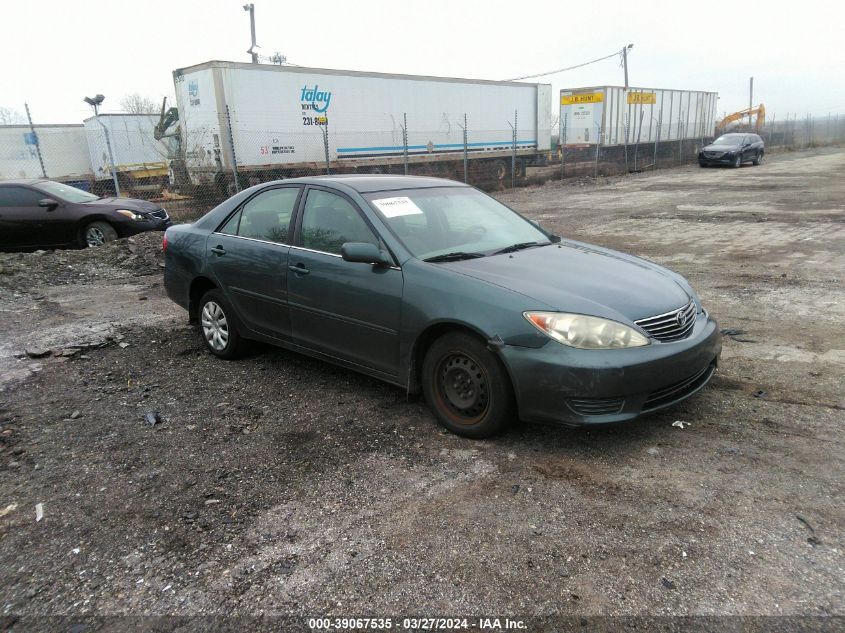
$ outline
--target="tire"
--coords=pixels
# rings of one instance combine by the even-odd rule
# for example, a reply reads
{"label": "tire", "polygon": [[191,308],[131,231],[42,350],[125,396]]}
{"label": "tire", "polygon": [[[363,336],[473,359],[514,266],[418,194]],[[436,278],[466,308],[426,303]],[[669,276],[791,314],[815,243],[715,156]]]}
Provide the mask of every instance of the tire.
{"label": "tire", "polygon": [[699,166],[702,168],[704,168],[708,166],[707,163],[701,162],[699,162]]}
{"label": "tire", "polygon": [[514,419],[516,410],[512,387],[506,372],[498,358],[478,339],[468,334],[453,332],[444,335],[432,344],[425,357],[422,370],[422,389],[427,402],[439,424],[457,435],[475,439],[487,438],[504,430]]}
{"label": "tire", "polygon": [[510,171],[508,165],[503,159],[498,159],[492,162],[492,168],[495,179],[499,182],[504,182]]}
{"label": "tire", "polygon": [[246,349],[246,341],[241,337],[233,318],[232,310],[220,291],[215,288],[206,292],[199,302],[197,315],[201,334],[207,348],[211,353],[220,358],[230,360],[240,357]]}
{"label": "tire", "polygon": [[108,222],[102,221],[94,221],[85,226],[82,232],[81,240],[83,247],[93,247],[100,246],[108,242],[113,241],[118,238],[117,231]]}
{"label": "tire", "polygon": [[763,152],[758,152],[755,157],[753,161],[753,165],[758,166],[762,163],[763,159]]}
{"label": "tire", "polygon": [[742,157],[741,153],[737,155],[732,164],[733,169],[734,168],[740,168],[742,165]]}

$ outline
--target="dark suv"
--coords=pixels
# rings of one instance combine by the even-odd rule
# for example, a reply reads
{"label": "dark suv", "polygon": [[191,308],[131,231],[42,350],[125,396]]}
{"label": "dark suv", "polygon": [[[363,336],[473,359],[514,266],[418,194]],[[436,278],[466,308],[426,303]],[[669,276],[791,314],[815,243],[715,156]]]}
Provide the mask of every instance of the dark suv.
{"label": "dark suv", "polygon": [[737,168],[746,162],[751,162],[755,165],[759,165],[763,161],[764,151],[764,143],[760,136],[750,133],[729,133],[719,137],[713,143],[702,148],[698,155],[698,161],[701,168],[710,165],[727,165]]}
{"label": "dark suv", "polygon": [[99,245],[105,242],[151,230],[164,230],[172,224],[166,211],[157,204],[143,200],[124,198],[102,198],[77,188],[57,182],[46,180],[29,179],[0,181],[0,250],[13,250],[39,247],[72,246],[82,247]]}

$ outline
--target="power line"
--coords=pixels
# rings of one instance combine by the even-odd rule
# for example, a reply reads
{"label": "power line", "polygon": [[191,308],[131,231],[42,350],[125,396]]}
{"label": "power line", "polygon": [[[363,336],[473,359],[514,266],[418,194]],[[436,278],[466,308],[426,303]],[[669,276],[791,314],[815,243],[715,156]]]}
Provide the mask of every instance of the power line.
{"label": "power line", "polygon": [[505,80],[508,81],[515,81],[525,79],[530,79],[549,75],[576,69],[585,66],[617,56],[622,55],[622,51],[620,50],[609,55],[579,64],[547,72],[525,76],[522,76]]}

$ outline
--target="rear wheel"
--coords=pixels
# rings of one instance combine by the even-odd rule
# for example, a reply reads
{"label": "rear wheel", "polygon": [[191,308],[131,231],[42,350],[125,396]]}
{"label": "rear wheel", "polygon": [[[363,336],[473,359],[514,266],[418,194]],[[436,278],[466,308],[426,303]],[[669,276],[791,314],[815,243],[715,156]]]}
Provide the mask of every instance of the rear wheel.
{"label": "rear wheel", "polygon": [[501,363],[480,340],[467,334],[455,332],[447,334],[435,341],[427,352],[422,368],[422,384],[424,395],[438,422],[453,433],[470,438],[479,439],[491,436],[503,430],[514,418],[516,409],[511,384]]}
{"label": "rear wheel", "polygon": [[83,233],[84,245],[88,247],[93,247],[100,246],[106,243],[117,239],[118,235],[116,230],[108,222],[102,221],[94,221],[86,226]]}
{"label": "rear wheel", "polygon": [[503,159],[498,159],[493,162],[493,172],[495,179],[499,182],[503,182],[507,176],[509,171],[507,163]]}
{"label": "rear wheel", "polygon": [[761,151],[756,154],[752,164],[756,166],[761,164],[763,160],[763,152]]}
{"label": "rear wheel", "polygon": [[233,320],[231,309],[220,291],[215,288],[205,293],[199,302],[198,313],[198,319],[204,342],[211,353],[221,358],[229,360],[237,358],[245,351],[246,341],[241,337]]}

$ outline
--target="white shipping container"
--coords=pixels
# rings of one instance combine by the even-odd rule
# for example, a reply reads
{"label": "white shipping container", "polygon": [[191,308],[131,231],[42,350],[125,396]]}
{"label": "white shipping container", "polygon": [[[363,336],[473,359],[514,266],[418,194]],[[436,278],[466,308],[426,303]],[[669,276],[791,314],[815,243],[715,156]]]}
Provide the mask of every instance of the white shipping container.
{"label": "white shipping container", "polygon": [[710,92],[657,89],[634,87],[601,86],[560,90],[560,139],[567,145],[595,145],[598,139],[603,147],[631,144],[706,138],[714,134],[718,93]]}
{"label": "white shipping container", "polygon": [[[35,135],[29,125],[10,125],[0,126],[0,179],[31,178],[43,178],[45,172],[48,179],[63,181],[78,181],[90,179],[92,174],[85,132],[83,125],[34,125]],[[38,152],[39,148],[44,165],[44,172],[39,159]]]}
{"label": "white shipping container", "polygon": [[161,176],[167,174],[168,159],[172,157],[167,143],[154,138],[153,131],[159,117],[155,115],[115,114],[102,114],[97,117],[91,117],[83,121],[90,155],[90,161],[96,180],[111,179],[111,170],[107,144],[103,125],[108,131],[116,172],[139,176]]}
{"label": "white shipping container", "polygon": [[409,161],[462,160],[464,140],[462,127],[466,120],[470,158],[511,152],[513,124],[517,126],[517,145],[520,155],[542,153],[550,148],[550,111],[551,89],[549,85],[401,75],[213,61],[173,72],[186,164],[194,180],[198,174],[232,171],[232,149],[239,170],[302,166],[319,168],[326,161],[324,132],[326,128],[330,162],[344,164],[375,164],[404,159],[404,128],[406,124]]}

